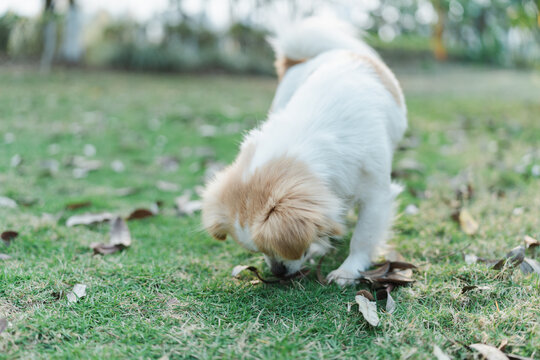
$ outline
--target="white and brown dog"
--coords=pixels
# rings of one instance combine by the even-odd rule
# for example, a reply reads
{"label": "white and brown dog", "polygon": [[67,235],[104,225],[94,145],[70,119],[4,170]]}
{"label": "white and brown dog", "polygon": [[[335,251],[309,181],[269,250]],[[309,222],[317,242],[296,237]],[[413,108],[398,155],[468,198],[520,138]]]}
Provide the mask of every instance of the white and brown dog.
{"label": "white and brown dog", "polygon": [[368,267],[378,247],[384,243],[393,218],[393,201],[401,188],[391,182],[392,154],[407,128],[406,107],[400,85],[391,71],[372,48],[353,36],[346,25],[313,18],[302,21],[280,34],[272,42],[277,55],[276,68],[281,79],[267,120],[259,127],[249,132],[242,143],[240,152],[234,163],[218,174],[207,186],[203,199],[203,225],[213,237],[222,241],[229,235],[248,250],[262,252],[273,273],[280,276],[296,273],[307,258],[327,252],[331,247],[329,238],[343,235],[343,217],[349,208],[359,206],[359,216],[350,244],[350,253],[341,266],[328,275],[328,279],[340,285],[351,284],[358,276],[358,272]]}

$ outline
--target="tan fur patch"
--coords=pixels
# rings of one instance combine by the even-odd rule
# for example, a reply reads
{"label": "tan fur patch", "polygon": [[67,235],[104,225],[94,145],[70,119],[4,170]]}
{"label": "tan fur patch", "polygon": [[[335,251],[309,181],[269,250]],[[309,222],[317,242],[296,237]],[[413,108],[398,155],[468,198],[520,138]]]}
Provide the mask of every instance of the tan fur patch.
{"label": "tan fur patch", "polygon": [[237,218],[241,226],[249,226],[252,232],[253,240],[259,250],[271,256],[278,255],[286,259],[299,259],[314,240],[321,236],[341,234],[341,226],[325,216],[326,207],[333,202],[333,197],[323,184],[311,173],[306,165],[294,158],[282,157],[271,161],[255,171],[245,182],[242,178],[243,173],[250,162],[245,160],[253,155],[241,153],[237,161],[219,175],[217,181],[210,185],[203,202],[203,223],[212,235],[221,239],[226,232],[235,237],[234,224]]}
{"label": "tan fur patch", "polygon": [[281,56],[277,58],[276,59],[274,63],[274,64],[276,71],[279,80],[281,80],[289,68],[290,68],[295,65],[305,62],[305,59],[297,60],[292,59],[288,58],[285,56]]}
{"label": "tan fur patch", "polygon": [[361,61],[367,63],[374,69],[382,83],[385,87],[391,94],[399,106],[403,106],[403,96],[401,88],[399,83],[390,69],[383,62],[376,58],[355,53],[350,52],[352,57]]}

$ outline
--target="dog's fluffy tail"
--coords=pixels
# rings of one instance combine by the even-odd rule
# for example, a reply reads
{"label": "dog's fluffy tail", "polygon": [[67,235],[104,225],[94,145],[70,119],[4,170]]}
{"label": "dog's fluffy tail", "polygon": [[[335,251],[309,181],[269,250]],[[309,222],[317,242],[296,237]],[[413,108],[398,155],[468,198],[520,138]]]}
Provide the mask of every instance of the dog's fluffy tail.
{"label": "dog's fluffy tail", "polygon": [[355,30],[350,24],[334,19],[311,17],[303,20],[277,32],[275,37],[268,39],[276,55],[276,60],[275,65],[277,74],[281,78],[290,67],[314,57],[322,53],[330,50],[341,49],[352,50],[360,54],[372,56],[378,58],[377,53],[371,47],[355,36]]}

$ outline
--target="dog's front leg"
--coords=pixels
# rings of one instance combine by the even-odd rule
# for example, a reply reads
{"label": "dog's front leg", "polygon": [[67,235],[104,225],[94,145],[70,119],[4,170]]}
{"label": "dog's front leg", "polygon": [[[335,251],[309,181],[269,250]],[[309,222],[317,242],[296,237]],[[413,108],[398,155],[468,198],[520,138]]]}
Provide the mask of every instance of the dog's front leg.
{"label": "dog's front leg", "polygon": [[359,276],[359,272],[368,268],[372,259],[379,245],[382,245],[389,229],[392,218],[393,198],[389,185],[384,191],[378,190],[373,192],[368,198],[364,200],[361,206],[357,223],[352,237],[350,243],[350,250],[349,255],[340,267],[329,274],[327,278],[329,282],[334,282],[341,286],[352,284]]}

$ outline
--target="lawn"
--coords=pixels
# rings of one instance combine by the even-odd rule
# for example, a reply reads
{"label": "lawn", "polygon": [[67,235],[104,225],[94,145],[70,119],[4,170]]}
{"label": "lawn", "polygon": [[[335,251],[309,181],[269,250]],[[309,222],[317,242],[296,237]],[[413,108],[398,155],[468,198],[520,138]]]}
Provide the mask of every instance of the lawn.
{"label": "lawn", "polygon": [[[0,334],[0,358],[194,358],[294,359],[393,358],[432,359],[434,344],[454,358],[465,359],[478,356],[464,345],[483,343],[497,346],[507,339],[506,352],[534,358],[540,357],[540,277],[506,267],[500,272],[482,263],[466,264],[463,253],[496,260],[522,242],[525,235],[540,238],[540,96],[540,74],[457,66],[429,66],[419,69],[406,67],[397,71],[408,100],[410,127],[403,147],[396,155],[394,168],[407,189],[400,197],[399,214],[390,243],[409,261],[419,266],[413,285],[392,292],[398,308],[392,315],[380,310],[381,323],[376,329],[366,323],[355,306],[347,310],[360,286],[344,288],[320,285],[313,270],[307,277],[284,284],[252,284],[250,273],[235,279],[229,275],[236,264],[254,264],[268,273],[261,255],[248,253],[231,241],[217,242],[201,231],[199,215],[179,217],[173,207],[175,197],[202,184],[206,166],[233,160],[242,132],[264,120],[277,81],[266,78],[137,74],[72,70],[46,75],[18,67],[0,68],[0,195],[17,201],[17,208],[0,207],[0,231],[15,230],[20,234],[9,246],[0,243],[0,252],[12,257],[0,262],[0,318],[8,319],[8,328]],[[136,208],[147,208],[158,200],[164,202],[157,216],[129,222],[133,246],[117,254],[93,256],[90,243],[108,240],[109,224],[66,227],[66,218],[77,213],[109,211],[126,215]],[[477,234],[466,235],[450,217],[458,204],[455,191],[470,184],[474,194],[461,202],[480,226]],[[337,245],[336,251],[325,258],[322,269],[325,274],[337,267],[346,256],[346,245]],[[73,156],[101,162],[99,169],[83,174],[72,168]],[[78,283],[87,285],[87,296],[69,304],[65,295]],[[90,200],[87,208],[67,211],[66,204]],[[479,286],[462,294],[463,286]]]}

